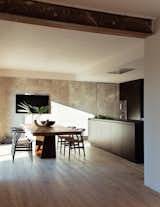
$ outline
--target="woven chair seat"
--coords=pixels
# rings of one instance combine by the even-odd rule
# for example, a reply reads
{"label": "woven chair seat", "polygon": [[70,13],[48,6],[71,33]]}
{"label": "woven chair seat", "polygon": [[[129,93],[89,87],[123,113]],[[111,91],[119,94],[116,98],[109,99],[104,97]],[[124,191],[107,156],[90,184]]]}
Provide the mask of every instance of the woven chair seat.
{"label": "woven chair seat", "polygon": [[28,139],[26,138],[20,138],[17,143],[16,145],[18,146],[19,145],[28,145],[32,142]]}

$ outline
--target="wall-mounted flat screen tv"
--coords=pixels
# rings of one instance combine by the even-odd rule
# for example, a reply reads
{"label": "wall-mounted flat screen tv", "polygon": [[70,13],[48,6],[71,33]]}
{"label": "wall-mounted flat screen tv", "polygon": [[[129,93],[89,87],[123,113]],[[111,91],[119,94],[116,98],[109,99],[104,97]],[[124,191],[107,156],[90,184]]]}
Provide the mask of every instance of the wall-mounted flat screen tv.
{"label": "wall-mounted flat screen tv", "polygon": [[16,97],[16,113],[40,113],[38,114],[50,113],[50,105],[49,96],[47,95],[42,95],[26,94],[17,94]]}

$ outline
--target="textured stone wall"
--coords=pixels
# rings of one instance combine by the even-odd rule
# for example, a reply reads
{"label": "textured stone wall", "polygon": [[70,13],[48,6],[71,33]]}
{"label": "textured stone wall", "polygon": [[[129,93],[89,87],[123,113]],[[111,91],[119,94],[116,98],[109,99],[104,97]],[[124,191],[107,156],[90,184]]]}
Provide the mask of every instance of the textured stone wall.
{"label": "textured stone wall", "polygon": [[119,85],[117,84],[112,84],[98,83],[97,86],[97,114],[106,115],[110,117],[117,118],[119,118]]}
{"label": "textured stone wall", "polygon": [[74,108],[76,108],[83,111],[91,113],[96,114],[96,84],[94,83],[88,82],[84,82],[73,81],[69,82],[69,105]]}
{"label": "textured stone wall", "polygon": [[115,84],[94,83],[88,82],[69,81],[57,80],[51,80],[16,78],[0,78],[0,138],[3,136],[8,134],[9,128],[19,122],[23,122],[24,116],[20,114],[15,113],[16,108],[15,105],[15,95],[19,93],[26,93],[49,94],[52,101],[78,109],[87,112],[94,114],[101,114],[114,117],[119,117],[119,85]]}

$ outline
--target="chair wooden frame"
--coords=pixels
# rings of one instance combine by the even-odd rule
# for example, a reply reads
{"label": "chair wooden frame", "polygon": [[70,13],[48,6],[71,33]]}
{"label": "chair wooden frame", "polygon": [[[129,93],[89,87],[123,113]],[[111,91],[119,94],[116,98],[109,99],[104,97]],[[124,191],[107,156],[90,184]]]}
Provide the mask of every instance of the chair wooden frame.
{"label": "chair wooden frame", "polygon": [[[58,135],[57,140],[57,151],[59,147],[59,143],[60,145],[60,154],[62,151],[62,146],[64,146],[66,142],[65,139],[71,136],[72,135],[65,134],[67,135]],[[74,126],[69,126],[68,128],[76,129],[76,127]]]}
{"label": "chair wooden frame", "polygon": [[[15,156],[15,152],[18,151],[27,151],[31,153],[29,154],[31,158],[31,160],[33,159],[32,154],[32,140],[31,140],[27,137],[25,135],[25,131],[21,128],[13,127],[12,129],[11,127],[12,137],[12,149],[11,147],[12,160],[14,163]],[[26,137],[26,140],[24,142],[20,142],[20,137],[21,139],[22,135]]]}
{"label": "chair wooden frame", "polygon": [[80,156],[80,149],[84,150],[83,151],[84,157],[86,156],[85,152],[85,148],[84,141],[83,133],[85,130],[86,129],[81,129],[81,134],[74,134],[66,136],[61,136],[61,139],[62,137],[65,141],[64,142],[64,156],[65,154],[66,148],[68,145],[69,149],[69,160],[70,158],[71,151],[73,148],[75,153],[76,153],[76,149],[78,149],[79,150],[79,154]]}

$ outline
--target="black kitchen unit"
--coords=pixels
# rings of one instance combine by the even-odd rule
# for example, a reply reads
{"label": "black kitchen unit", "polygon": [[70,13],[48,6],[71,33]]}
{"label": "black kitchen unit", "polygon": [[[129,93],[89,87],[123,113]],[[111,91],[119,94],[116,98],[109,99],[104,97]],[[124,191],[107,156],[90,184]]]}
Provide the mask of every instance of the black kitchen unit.
{"label": "black kitchen unit", "polygon": [[139,79],[139,80],[130,81],[130,82],[121,83],[120,86],[120,100],[125,101],[126,99],[127,103],[127,119],[130,120],[142,120],[140,119],[144,118],[144,109],[143,105],[144,99],[144,81],[143,79]]}
{"label": "black kitchen unit", "polygon": [[120,156],[133,162],[140,163],[144,163],[144,124],[143,120],[144,116],[143,103],[143,99],[144,91],[143,93],[144,80],[142,79],[132,81],[123,83],[120,84],[120,103],[126,103],[124,108],[120,104],[120,109],[124,109],[126,110],[125,116],[121,116],[124,113],[121,113],[119,119],[105,119],[89,119],[89,139],[90,143],[98,147]]}

